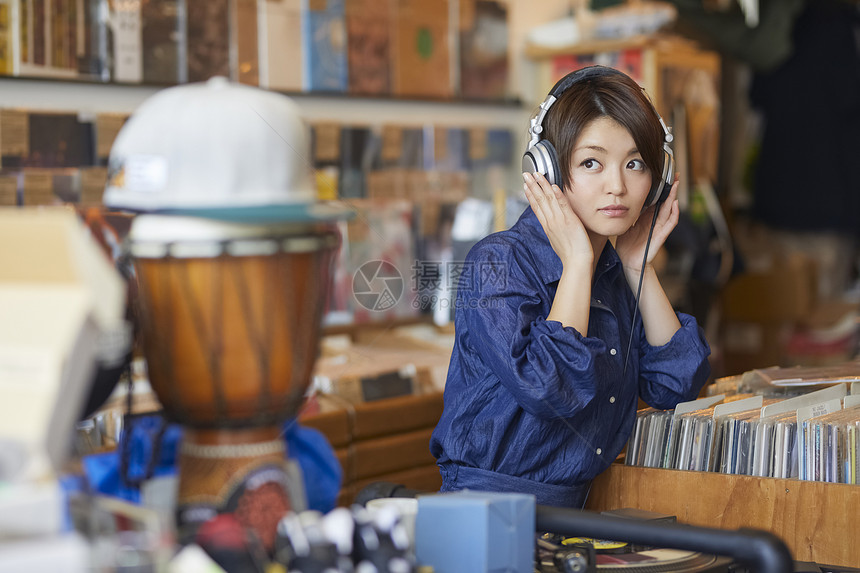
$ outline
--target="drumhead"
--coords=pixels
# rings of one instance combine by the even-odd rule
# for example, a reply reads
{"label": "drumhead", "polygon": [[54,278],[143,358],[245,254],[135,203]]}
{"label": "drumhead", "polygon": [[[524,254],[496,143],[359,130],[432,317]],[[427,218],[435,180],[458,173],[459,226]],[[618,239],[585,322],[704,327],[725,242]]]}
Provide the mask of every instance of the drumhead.
{"label": "drumhead", "polygon": [[130,252],[135,258],[163,258],[169,256],[179,258],[211,258],[226,254],[232,256],[264,256],[279,253],[295,253],[310,252],[336,247],[340,239],[334,227],[307,223],[247,224],[193,217],[162,215],[139,215],[134,220],[128,237]]}

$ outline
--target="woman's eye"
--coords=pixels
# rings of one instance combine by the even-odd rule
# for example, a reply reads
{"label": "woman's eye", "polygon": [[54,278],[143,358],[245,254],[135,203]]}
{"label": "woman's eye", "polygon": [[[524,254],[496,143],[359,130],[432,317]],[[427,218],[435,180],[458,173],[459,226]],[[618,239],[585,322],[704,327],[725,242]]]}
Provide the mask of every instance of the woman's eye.
{"label": "woman's eye", "polygon": [[585,159],[581,164],[584,168],[589,169],[596,169],[599,165],[599,164],[596,160],[592,159]]}
{"label": "woman's eye", "polygon": [[645,170],[645,165],[643,161],[638,159],[630,160],[627,165],[628,169],[631,169],[639,171]]}

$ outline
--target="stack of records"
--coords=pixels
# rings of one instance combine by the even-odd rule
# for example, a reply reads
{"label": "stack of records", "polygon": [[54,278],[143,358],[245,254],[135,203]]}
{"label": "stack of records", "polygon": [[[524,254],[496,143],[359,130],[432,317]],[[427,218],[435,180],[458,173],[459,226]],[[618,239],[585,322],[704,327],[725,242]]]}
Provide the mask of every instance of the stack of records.
{"label": "stack of records", "polygon": [[860,430],[860,385],[853,383],[849,395],[847,385],[840,382],[793,398],[753,396],[739,394],[729,397],[719,395],[679,404],[674,410],[659,410],[651,408],[640,410],[627,448],[626,465],[712,472],[763,477],[786,478],[856,484],[860,475],[860,452],[857,447]]}

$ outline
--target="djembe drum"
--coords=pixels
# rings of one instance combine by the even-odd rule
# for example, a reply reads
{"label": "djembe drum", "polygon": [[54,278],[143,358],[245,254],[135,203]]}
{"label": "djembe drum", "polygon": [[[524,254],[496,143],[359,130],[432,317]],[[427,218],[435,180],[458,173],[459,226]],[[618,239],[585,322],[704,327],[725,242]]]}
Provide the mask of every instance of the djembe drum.
{"label": "djembe drum", "polygon": [[180,541],[191,540],[201,527],[220,518],[234,518],[271,550],[278,520],[305,494],[296,480],[291,479],[280,431],[285,421],[296,416],[306,390],[317,353],[322,312],[326,304],[333,256],[339,242],[335,222],[350,217],[351,210],[333,202],[319,203],[311,177],[307,130],[294,103],[287,96],[214,78],[208,82],[167,88],[148,98],[122,128],[111,150],[104,203],[109,207],[136,212],[128,237],[137,280],[137,312],[151,385],[169,419],[185,427],[179,459],[177,513]]}
{"label": "djembe drum", "polygon": [[266,547],[272,546],[278,520],[292,507],[290,478],[285,466],[285,445],[280,433],[282,424],[297,412],[306,391],[317,352],[320,325],[334,251],[339,241],[335,230],[325,226],[247,226],[190,218],[146,215],[136,218],[129,237],[137,275],[140,319],[150,382],[168,417],[186,427],[179,459],[178,522],[185,535],[224,510],[234,514],[242,524],[255,530]]}

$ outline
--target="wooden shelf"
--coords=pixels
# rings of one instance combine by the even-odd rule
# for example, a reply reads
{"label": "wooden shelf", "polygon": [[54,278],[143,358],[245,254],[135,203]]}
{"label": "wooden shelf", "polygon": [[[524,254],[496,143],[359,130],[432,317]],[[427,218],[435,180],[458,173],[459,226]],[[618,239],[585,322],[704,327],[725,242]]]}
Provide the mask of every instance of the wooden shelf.
{"label": "wooden shelf", "polygon": [[548,47],[529,44],[525,46],[525,55],[529,58],[537,60],[559,56],[599,53],[641,48],[656,42],[654,36],[639,35],[621,39],[596,39],[564,46]]}
{"label": "wooden shelf", "polygon": [[680,523],[733,530],[743,528],[752,528],[770,531],[785,542],[795,560],[808,561],[837,566],[857,566],[860,562],[860,545],[857,541],[858,521],[860,514],[860,487],[852,485],[686,471],[636,467],[615,463],[594,481],[586,508],[595,511],[632,507],[676,516]]}
{"label": "wooden shelf", "polygon": [[695,42],[689,39],[675,35],[657,34],[653,35],[636,35],[625,38],[594,39],[563,46],[548,47],[531,44],[527,44],[525,48],[525,56],[536,61],[560,56],[607,53],[635,49],[652,48],[665,51],[696,54],[705,50]]}

